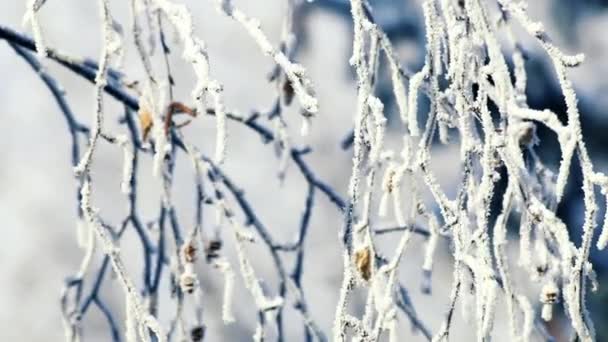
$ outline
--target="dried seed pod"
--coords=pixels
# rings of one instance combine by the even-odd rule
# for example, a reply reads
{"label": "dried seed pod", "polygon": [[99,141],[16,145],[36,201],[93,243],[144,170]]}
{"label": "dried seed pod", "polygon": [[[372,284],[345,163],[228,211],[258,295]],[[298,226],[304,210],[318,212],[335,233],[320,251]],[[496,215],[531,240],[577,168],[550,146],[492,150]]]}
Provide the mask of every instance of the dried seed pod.
{"label": "dried seed pod", "polygon": [[541,291],[541,295],[540,300],[542,303],[549,304],[554,304],[558,302],[559,289],[558,289],[556,284],[552,280],[544,285]]}
{"label": "dried seed pod", "polygon": [[548,269],[548,265],[545,263],[546,264],[541,264],[537,265],[536,270],[537,276],[544,276],[546,273]]}
{"label": "dried seed pod", "polygon": [[290,105],[293,99],[295,93],[291,82],[289,79],[285,79],[282,89],[283,91],[283,95],[284,103],[288,106]]}
{"label": "dried seed pod", "polygon": [[541,303],[543,303],[542,311],[541,316],[546,321],[551,321],[552,317],[553,304],[557,303],[559,299],[559,290],[555,282],[551,281],[544,285],[541,291],[540,298]]}
{"label": "dried seed pod", "polygon": [[201,325],[202,326],[196,326],[193,328],[192,328],[190,333],[192,341],[195,342],[202,341],[205,335],[205,327]]}
{"label": "dried seed pod", "polygon": [[393,167],[389,167],[386,172],[383,179],[382,186],[385,192],[389,193],[389,194],[393,192],[394,188],[394,176],[396,175],[396,171]]}
{"label": "dried seed pod", "polygon": [[222,248],[222,244],[221,240],[212,240],[207,243],[205,250],[206,254],[206,258],[208,261],[212,259],[217,258],[219,255],[218,251]]}
{"label": "dried seed pod", "polygon": [[190,294],[194,292],[194,290],[196,283],[196,278],[194,274],[190,273],[183,273],[180,277],[180,286],[183,292],[188,293]]}
{"label": "dried seed pod", "polygon": [[191,242],[187,242],[182,248],[182,255],[184,262],[189,263],[194,263],[196,260],[196,248]]}
{"label": "dried seed pod", "polygon": [[213,240],[209,242],[209,250],[214,251],[218,251],[220,250],[222,246],[222,242],[219,240]]}

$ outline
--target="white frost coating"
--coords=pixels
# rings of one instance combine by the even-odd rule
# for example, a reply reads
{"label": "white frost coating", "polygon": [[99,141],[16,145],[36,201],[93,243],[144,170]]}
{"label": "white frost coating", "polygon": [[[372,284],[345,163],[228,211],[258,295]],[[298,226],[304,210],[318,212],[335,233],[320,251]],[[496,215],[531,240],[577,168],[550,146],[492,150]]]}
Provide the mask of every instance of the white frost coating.
{"label": "white frost coating", "polygon": [[448,118],[448,114],[440,108],[438,108],[438,112],[437,114],[438,118],[439,138],[440,142],[445,145],[449,144],[449,133],[448,129],[449,127]]}
{"label": "white frost coating", "polygon": [[[394,293],[393,289],[397,280],[397,271],[400,260],[412,235],[410,230],[405,230],[402,235],[394,255],[392,259],[378,270],[373,278],[370,293],[373,297],[374,308],[377,313],[375,322],[371,331],[372,340],[378,340],[382,331],[388,327],[387,323],[394,318],[395,301],[393,297]],[[372,315],[372,306],[366,307],[366,317]],[[364,334],[370,333],[362,331],[358,340],[364,341]],[[365,316],[363,321],[365,322]]]}
{"label": "white frost coating", "polygon": [[91,230],[88,226],[86,222],[86,221],[81,218],[79,218],[76,223],[76,231],[77,243],[78,247],[85,249],[87,246],[88,235]]}
{"label": "white frost coating", "polygon": [[597,243],[597,247],[599,250],[603,250],[606,246],[608,243],[608,194],[606,197],[605,195],[606,207],[605,211],[604,222],[602,227],[602,231],[598,239]]}
{"label": "white frost coating", "polygon": [[132,300],[130,296],[126,296],[126,305],[125,312],[126,310],[125,327],[125,338],[126,342],[138,342],[137,333],[138,329],[137,328],[137,323],[134,317],[134,311],[133,304]]}
{"label": "white frost coating", "polygon": [[512,339],[517,340],[518,334],[516,326],[515,299],[514,291],[512,286],[507,257],[505,250],[507,243],[507,231],[506,226],[509,215],[512,209],[514,181],[509,182],[503,198],[502,207],[502,211],[497,217],[494,228],[494,253],[496,257],[496,263],[499,275],[502,279],[509,320],[509,328]]}
{"label": "white frost coating", "polygon": [[404,172],[403,168],[399,167],[393,178],[393,186],[394,188],[392,192],[393,204],[393,209],[395,217],[397,223],[400,227],[404,227],[407,225],[405,217],[403,213],[403,207],[401,199],[401,184]]}
{"label": "white frost coating", "polygon": [[303,118],[301,127],[300,134],[302,137],[307,137],[310,133],[311,122],[310,118],[306,117],[304,118]]}
{"label": "white frost coating", "polygon": [[272,45],[262,30],[260,22],[256,19],[249,17],[239,9],[233,5],[231,0],[215,0],[218,10],[230,17],[241,24],[258,45],[264,55],[270,56],[280,66],[290,82],[290,84],[304,109],[312,114],[318,112],[318,102],[312,90],[312,83],[306,75],[305,70],[301,65],[292,63],[283,52],[274,49]]}
{"label": "white frost coating", "polygon": [[480,260],[469,255],[463,255],[462,260],[471,270],[473,274],[473,280],[475,285],[476,307],[477,336],[480,341],[488,339],[494,319],[494,313],[496,302],[496,298],[497,286],[492,268],[484,260]]}
{"label": "white frost coating", "polygon": [[[345,254],[343,281],[333,329],[334,341],[344,341],[351,332],[357,341],[376,337],[392,325],[388,314],[391,300],[376,282],[385,268],[380,265],[371,281],[358,281],[352,264],[363,243],[369,250],[375,250],[373,234],[369,237],[364,234],[375,218],[368,214],[372,197],[378,198],[378,216],[385,218],[392,200],[393,219],[400,232],[427,220],[430,233],[423,267],[424,277],[430,277],[433,251],[440,235],[448,239],[454,247],[454,278],[448,315],[433,340],[446,340],[449,334],[452,314],[457,303],[471,304],[475,320],[478,340],[489,339],[493,329],[497,299],[504,293],[512,338],[517,341],[529,340],[535,317],[533,310],[510,276],[507,249],[507,223],[511,214],[519,216],[520,228],[520,264],[530,275],[530,281],[552,278],[564,285],[565,307],[580,338],[585,341],[592,339],[593,329],[585,305],[585,282],[589,279],[594,290],[593,269],[587,266],[597,207],[593,193],[595,185],[607,191],[608,182],[595,173],[582,139],[575,93],[565,70],[583,62],[583,55],[566,56],[551,43],[541,24],[530,21],[525,14],[524,1],[499,0],[502,21],[496,22],[491,9],[482,1],[427,0],[423,2],[427,48],[424,67],[410,78],[397,64],[388,38],[374,22],[372,7],[360,0],[350,0],[354,27],[353,52],[350,62],[357,74],[357,110],[354,119],[353,166],[348,191],[352,211],[346,215],[346,230],[352,241],[345,239],[347,251],[353,250],[354,256]],[[520,21],[528,32],[539,41],[554,65],[567,106],[568,120],[564,126],[554,111],[529,109],[526,97],[526,60],[510,29],[512,19]],[[381,103],[373,97],[381,50],[386,54],[396,100],[405,127],[402,160],[379,163],[381,154],[395,152],[389,147],[383,146],[377,118]],[[555,214],[556,205],[562,197],[571,162],[575,155],[581,161],[585,209],[583,242],[579,248],[572,243],[566,225]],[[460,163],[453,166],[461,175],[462,181],[453,199],[448,197],[430,168],[433,142],[438,133],[442,143],[448,143],[448,129],[453,129],[460,144]],[[541,123],[557,134],[562,159],[557,177],[541,161],[535,150],[538,139],[536,132],[537,123]],[[347,315],[345,310],[352,287],[369,287],[364,316],[360,319]],[[434,210],[439,208],[441,228],[431,222],[433,216],[425,209],[418,190],[421,183],[432,194]],[[505,172],[509,183],[502,209],[496,209],[491,204],[497,184]],[[504,28],[514,46],[513,67],[508,66],[499,32]],[[426,122],[418,125],[418,92],[425,94],[430,100],[430,113],[420,113]],[[604,248],[608,241],[608,230],[600,236],[597,247]],[[382,184],[378,186],[371,180],[376,172],[383,172]],[[409,77],[407,97],[400,81]],[[490,218],[498,214],[494,230],[490,228]],[[400,194],[408,194],[408,203],[402,203]],[[361,184],[362,174],[367,175],[367,183]]]}
{"label": "white frost coating", "polygon": [[269,311],[277,308],[283,305],[283,298],[278,296],[274,298],[267,298],[260,284],[259,280],[256,276],[254,270],[245,254],[242,238],[236,232],[236,249],[241,269],[241,273],[246,287],[251,294],[258,308],[263,312]]}
{"label": "white frost coating", "polygon": [[528,267],[532,264],[531,259],[531,231],[532,225],[527,216],[522,216],[522,220],[520,226],[520,251],[519,249],[520,254],[519,263],[521,266]]}
{"label": "white frost coating", "polygon": [[83,238],[83,244],[81,247],[85,250],[85,254],[80,264],[79,270],[76,275],[77,278],[82,280],[86,275],[90,267],[92,261],[95,254],[96,246],[96,238],[95,233],[93,228],[85,222],[82,222]]}
{"label": "white frost coating", "polygon": [[572,158],[575,150],[579,143],[582,143],[582,136],[580,131],[579,112],[577,106],[577,99],[570,80],[566,76],[566,67],[572,67],[577,66],[584,61],[584,55],[580,54],[573,56],[566,55],[553,45],[545,33],[542,24],[534,22],[527,16],[526,7],[521,3],[515,3],[508,0],[501,0],[500,2],[504,9],[516,18],[524,27],[529,33],[537,38],[553,62],[554,67],[558,77],[567,108],[568,120],[568,129],[571,135],[565,142],[560,139],[560,143],[562,150],[562,158],[559,169],[556,187],[556,195],[558,202],[560,201],[566,184]]}
{"label": "white frost coating", "polygon": [[[353,45],[353,54],[349,62],[355,67],[359,81],[359,86],[357,98],[357,112],[354,121],[354,135],[353,148],[354,152],[353,161],[353,166],[348,188],[348,194],[352,205],[356,204],[359,197],[360,167],[363,161],[364,126],[365,120],[368,110],[367,100],[371,93],[371,83],[369,77],[369,66],[364,60],[365,53],[364,44],[364,35],[366,24],[364,17],[361,0],[351,0],[351,9],[355,26]],[[339,324],[343,324],[342,319]],[[345,277],[344,281],[348,281]]]}
{"label": "white frost coating", "polygon": [[597,241],[596,245],[599,250],[603,250],[608,243],[608,178],[605,174],[600,172],[595,172],[591,178],[592,182],[600,187],[602,195],[604,195],[605,199],[605,213],[601,233]]}
{"label": "white frost coating", "polygon": [[43,34],[42,29],[39,22],[38,13],[37,13],[40,8],[46,0],[29,0],[26,6],[26,11],[22,20],[22,25],[27,25],[28,23],[31,25],[37,54],[41,59],[46,57],[48,53],[47,48]]}
{"label": "white frost coating", "polygon": [[153,175],[158,178],[162,178],[162,175],[165,158],[170,151],[171,150],[171,146],[167,138],[166,132],[165,132],[163,120],[160,117],[156,116],[153,118],[154,123],[152,128],[155,145],[155,151],[153,159]]}
{"label": "white frost coating", "polygon": [[118,144],[122,147],[123,151],[123,168],[121,184],[121,191],[125,194],[130,194],[132,190],[130,182],[133,172],[133,162],[134,154],[133,147],[129,140],[126,136],[122,135],[116,138]]}
{"label": "white frost coating", "polygon": [[149,80],[153,80],[155,79],[151,61],[147,49],[145,48],[144,41],[142,38],[142,28],[139,21],[139,17],[141,13],[148,15],[150,10],[149,2],[140,0],[131,0],[130,3],[131,26],[133,39],[143,66]]}
{"label": "white frost coating", "polygon": [[529,341],[531,333],[532,333],[535,314],[534,310],[529,300],[525,296],[521,295],[516,297],[520,307],[523,313],[523,326],[521,332],[521,341]]}
{"label": "white frost coating", "polygon": [[[433,257],[439,239],[447,239],[454,262],[448,313],[433,341],[448,341],[454,310],[465,310],[475,327],[478,340],[490,340],[497,310],[505,310],[513,341],[529,341],[534,324],[542,335],[541,325],[527,298],[521,295],[528,282],[551,282],[541,290],[542,319],[550,319],[560,284],[565,309],[579,340],[594,340],[593,326],[585,306],[586,290],[597,290],[597,280],[589,258],[598,210],[594,195],[596,185],[608,198],[608,177],[594,171],[582,137],[576,96],[566,70],[583,62],[583,55],[565,56],[549,39],[542,24],[531,21],[525,13],[525,1],[500,0],[501,19],[496,24],[493,9],[481,0],[425,0],[423,6],[427,39],[425,64],[416,75],[403,70],[387,36],[375,22],[372,8],[365,0],[351,0],[354,28],[353,55],[350,61],[357,73],[357,100],[354,121],[353,161],[342,237],[344,274],[332,332],[334,341],[375,341],[388,334],[390,340],[398,339],[396,310],[400,308],[418,329],[416,314],[408,306],[398,274],[401,258],[409,241],[426,236],[426,248],[412,252],[423,253],[423,292],[430,292]],[[248,124],[254,122],[225,112],[221,83],[209,78],[209,63],[203,42],[193,35],[191,17],[185,7],[166,0],[132,0],[134,21],[142,10],[171,23],[184,46],[183,58],[193,66],[197,81],[193,94],[198,114],[216,115],[217,133],[214,162],[202,156],[175,130],[194,162],[201,190],[203,174],[208,174],[215,191],[205,192],[203,203],[215,205],[218,226],[227,223],[233,228],[240,270],[234,270],[225,258],[218,256],[219,247],[208,248],[225,280],[222,318],[226,323],[234,320],[232,308],[235,272],[239,271],[260,315],[254,337],[261,341],[283,303],[282,295],[269,295],[255,272],[245,246],[247,241],[254,242],[253,229],[245,229],[235,222],[240,215],[227,206],[235,196],[240,205],[241,195],[217,166],[226,158],[227,117]],[[113,55],[120,57],[120,29],[108,14],[108,0],[101,2],[104,43],[95,84],[96,105],[89,146],[76,170],[84,182],[81,207],[87,224],[79,239],[86,251],[79,275],[84,276],[90,262],[96,233],[109,256],[127,300],[127,333],[139,331],[126,340],[148,339],[149,328],[161,336],[159,325],[146,312],[156,312],[156,299],[153,294],[143,301],[125,273],[115,241],[90,203],[91,167],[98,138],[122,146],[124,161],[121,189],[129,194],[134,148],[124,136],[115,137],[103,129],[102,92]],[[517,20],[538,41],[553,63],[566,102],[568,118],[566,125],[549,109],[529,109],[526,97],[526,61],[510,30],[511,20]],[[293,88],[304,108],[302,133],[308,133],[311,114],[318,104],[302,66],[291,62],[288,36],[277,51],[262,31],[259,22],[246,16],[226,0],[215,0],[220,10],[245,28],[259,48],[276,62],[277,85]],[[161,84],[143,92],[139,107],[150,114],[139,124],[154,140],[154,173],[168,180],[170,176],[163,164],[171,148],[163,115],[167,108]],[[554,213],[566,186],[572,158],[580,160],[585,206],[582,242],[578,247],[571,240],[569,227]],[[389,70],[394,96],[403,122],[392,133],[403,135],[400,157],[394,158],[401,147],[383,143],[386,127],[383,103],[375,95],[379,71]],[[536,126],[540,123],[556,133],[561,151],[559,171],[555,173],[543,164],[536,148]],[[283,118],[278,114],[272,134],[280,158],[279,173],[282,179],[292,148]],[[448,132],[459,147],[459,162],[448,165],[432,163],[435,139],[448,144]],[[184,293],[199,290],[193,262],[189,260],[171,268]],[[399,232],[402,236],[396,251],[383,251],[388,245],[376,245],[377,221],[389,221],[391,226],[381,234]],[[246,220],[257,228],[264,244],[274,252],[300,251],[298,245],[280,245],[265,234],[264,229],[244,208]],[[288,298],[304,306],[297,280],[282,271],[282,260],[275,261]],[[432,169],[450,168],[461,180],[454,193],[445,193]],[[520,265],[529,275],[523,279],[512,276],[509,267],[514,261],[507,252],[512,237],[520,246]],[[352,290],[368,291],[362,318],[349,313]],[[514,44],[513,66],[507,64],[500,36],[504,27]],[[148,88],[154,83],[147,53],[134,26],[134,34],[144,67],[148,69]],[[189,336],[179,306],[171,331],[181,338]],[[497,183],[509,181],[501,209],[491,205]],[[608,212],[596,247],[604,249],[608,241]],[[418,113],[419,92],[430,100],[429,113]],[[195,294],[197,327],[203,327],[199,291]],[[164,208],[172,210],[167,182],[162,196]],[[316,334],[314,321],[302,310],[306,327]],[[506,235],[513,228],[520,230],[520,237]],[[31,1],[28,5],[33,16],[38,8]],[[287,95],[276,104],[288,103],[291,92]],[[222,192],[226,186],[234,196],[225,196]],[[376,203],[381,220],[373,216]],[[506,307],[495,305],[502,296]],[[298,2],[288,1],[288,9]],[[150,35],[160,33],[151,27]]]}
{"label": "white frost coating", "polygon": [[215,264],[215,265],[222,273],[224,277],[224,290],[223,294],[222,315],[222,319],[225,324],[233,323],[235,320],[232,308],[232,304],[234,295],[234,279],[235,277],[234,272],[228,261],[223,259],[219,259]]}
{"label": "white frost coating", "polygon": [[158,321],[145,310],[137,289],[129,277],[121,257],[119,248],[114,243],[109,235],[99,221],[96,211],[91,204],[91,185],[89,181],[85,180],[82,187],[81,194],[81,208],[87,221],[95,231],[98,238],[102,244],[105,253],[109,256],[112,267],[121,286],[126,296],[130,297],[134,317],[139,325],[149,328],[156,336],[159,342],[166,342],[165,335]]}
{"label": "white frost coating", "polygon": [[102,132],[103,127],[103,102],[102,95],[103,89],[107,83],[106,74],[109,67],[111,56],[122,55],[122,42],[118,34],[114,29],[112,25],[113,20],[109,12],[107,0],[99,0],[101,12],[103,44],[101,50],[98,69],[95,78],[95,87],[94,92],[95,96],[94,117],[90,139],[89,143],[89,147],[74,170],[77,175],[88,172],[92,161],[93,151],[95,150],[97,142]]}
{"label": "white frost coating", "polygon": [[279,180],[283,181],[287,172],[288,162],[291,155],[291,150],[292,146],[287,128],[287,126],[284,122],[278,115],[272,121],[275,134],[278,138],[273,141],[273,146],[276,154],[279,159],[278,166],[278,176]]}
{"label": "white frost coating", "polygon": [[433,267],[434,261],[434,256],[439,236],[438,231],[438,225],[437,221],[434,216],[429,219],[429,227],[430,235],[428,239],[424,255],[424,259],[422,267],[423,273],[423,278],[422,289],[424,293],[430,293],[431,283],[431,275]]}
{"label": "white frost coating", "polygon": [[155,5],[163,12],[171,23],[175,28],[184,46],[182,57],[187,62],[191,64],[197,78],[197,82],[192,92],[192,96],[198,113],[205,113],[206,97],[207,93],[212,97],[215,109],[218,130],[217,135],[216,153],[215,155],[216,161],[221,162],[224,158],[226,139],[227,134],[225,127],[225,112],[223,106],[222,92],[223,88],[219,82],[210,78],[209,61],[207,55],[205,44],[201,39],[194,35],[194,29],[191,15],[185,5],[175,4],[167,0],[152,0]]}
{"label": "white frost coating", "polygon": [[429,71],[429,67],[425,65],[422,70],[415,74],[410,80],[409,88],[408,109],[408,130],[412,136],[420,136],[420,131],[418,125],[417,114],[418,116],[418,92],[421,85],[423,81],[428,75]]}
{"label": "white frost coating", "polygon": [[373,118],[375,126],[375,130],[374,143],[369,153],[369,160],[370,164],[374,164],[378,161],[383,148],[384,135],[387,120],[384,116],[383,111],[384,107],[381,101],[377,98],[373,96],[370,96],[367,101],[368,105],[370,108]]}
{"label": "white frost coating", "polygon": [[512,58],[513,58],[515,82],[516,96],[515,100],[516,100],[519,106],[525,104],[527,99],[525,91],[526,89],[527,76],[525,68],[524,59],[522,54],[518,46],[516,46]]}
{"label": "white frost coating", "polygon": [[212,95],[216,118],[216,137],[215,160],[217,164],[223,163],[226,154],[227,136],[227,121],[224,105],[221,98],[221,95],[223,91],[223,87],[215,81],[210,81],[209,85],[209,89]]}
{"label": "white frost coating", "polygon": [[343,262],[345,266],[344,277],[340,291],[332,331],[335,342],[341,342],[345,340],[345,333],[344,331],[347,320],[346,307],[349,293],[352,289],[353,281],[352,269],[348,253],[344,250],[343,257]]}
{"label": "white frost coating", "polygon": [[398,329],[397,331],[398,326],[398,322],[397,317],[395,312],[393,310],[393,314],[386,324],[386,329],[389,330],[389,342],[398,342],[399,340]]}
{"label": "white frost coating", "polygon": [[260,342],[264,341],[265,333],[264,335],[264,330],[262,325],[259,321],[256,325],[255,331],[252,337],[253,341],[256,342]]}
{"label": "white frost coating", "polygon": [[208,88],[210,82],[209,73],[209,62],[207,57],[205,43],[194,35],[194,28],[191,16],[185,5],[175,4],[167,0],[153,0],[153,2],[166,16],[176,30],[184,46],[182,57],[187,62],[191,64],[197,78],[197,82],[195,87],[192,92],[192,96],[197,106],[198,113],[204,113],[204,99],[206,91],[210,91]]}
{"label": "white frost coating", "polygon": [[381,197],[380,203],[379,205],[378,216],[382,218],[386,217],[388,213],[388,207],[389,195],[387,192],[383,192],[382,196]]}
{"label": "white frost coating", "polygon": [[145,310],[138,292],[128,275],[120,254],[120,250],[114,243],[112,238],[101,223],[97,215],[97,210],[91,205],[91,181],[90,168],[94,151],[98,140],[102,133],[103,117],[103,106],[102,91],[106,81],[106,74],[111,56],[119,52],[121,42],[113,28],[107,0],[100,0],[99,4],[102,22],[104,43],[102,48],[98,71],[95,80],[95,116],[92,129],[89,148],[75,169],[78,174],[83,174],[83,182],[81,190],[81,201],[80,206],[87,223],[96,234],[101,243],[105,253],[108,257],[118,280],[124,292],[125,296],[130,297],[135,319],[141,327],[146,327],[155,334],[159,342],[165,342],[166,336],[157,320]]}
{"label": "white frost coating", "polygon": [[407,96],[403,82],[402,72],[402,68],[399,62],[399,57],[394,53],[393,48],[387,36],[382,32],[376,28],[371,32],[376,35],[380,41],[381,48],[384,50],[391,72],[391,80],[393,87],[393,94],[397,103],[402,122],[407,123]]}
{"label": "white frost coating", "polygon": [[[253,268],[244,250],[244,241],[254,242],[254,238],[252,233],[237,223],[235,217],[230,214],[232,212],[223,197],[214,201],[216,212],[216,224],[220,226],[225,218],[234,231],[235,245],[240,267],[241,273],[245,286],[252,296],[259,312],[266,314],[277,309],[283,305],[284,301],[282,297],[278,296],[272,298],[268,298],[263,291],[260,281],[256,276]],[[234,281],[234,274],[231,267],[227,261],[220,259],[220,263],[216,265],[224,275],[225,279],[225,286],[223,310],[223,318],[225,322],[230,322],[234,320],[231,309]],[[194,162],[200,165],[201,169],[208,169],[214,167],[207,162],[203,165],[199,159],[193,158]],[[215,181],[211,181],[217,193],[222,193]],[[186,145],[187,152],[193,155],[194,151],[193,147]]]}
{"label": "white frost coating", "polygon": [[392,71],[391,72],[391,79],[393,83],[394,97],[395,95],[396,100],[400,113],[401,118],[403,122],[407,122],[407,97],[406,93],[405,88],[402,82],[400,72],[398,68],[394,63],[390,63]]}

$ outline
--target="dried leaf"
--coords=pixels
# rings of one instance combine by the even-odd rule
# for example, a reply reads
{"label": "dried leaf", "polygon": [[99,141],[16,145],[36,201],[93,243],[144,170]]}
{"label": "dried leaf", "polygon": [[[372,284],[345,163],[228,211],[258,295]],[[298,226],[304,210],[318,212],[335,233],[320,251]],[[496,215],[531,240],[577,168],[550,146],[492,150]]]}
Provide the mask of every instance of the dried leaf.
{"label": "dried leaf", "polygon": [[149,134],[153,125],[153,121],[151,113],[147,109],[142,107],[138,112],[140,128],[142,133],[142,141],[146,141]]}
{"label": "dried leaf", "polygon": [[371,252],[368,246],[360,249],[355,252],[355,264],[358,271],[363,279],[368,280],[371,278]]}

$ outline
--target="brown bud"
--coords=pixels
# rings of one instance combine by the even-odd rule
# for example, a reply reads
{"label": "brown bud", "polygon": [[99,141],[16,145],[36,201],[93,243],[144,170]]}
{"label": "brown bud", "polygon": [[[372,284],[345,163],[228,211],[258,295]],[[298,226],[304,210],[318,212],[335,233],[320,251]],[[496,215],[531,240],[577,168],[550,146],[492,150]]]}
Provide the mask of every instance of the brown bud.
{"label": "brown bud", "polygon": [[192,243],[186,243],[182,249],[182,254],[185,262],[190,263],[194,263],[196,259],[196,247],[193,246]]}

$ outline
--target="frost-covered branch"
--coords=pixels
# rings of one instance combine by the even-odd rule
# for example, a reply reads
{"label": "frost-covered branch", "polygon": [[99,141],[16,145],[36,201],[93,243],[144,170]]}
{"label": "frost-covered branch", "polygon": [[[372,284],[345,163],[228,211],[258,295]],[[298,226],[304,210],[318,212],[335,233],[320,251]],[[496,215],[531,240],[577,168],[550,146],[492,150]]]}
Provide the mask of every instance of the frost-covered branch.
{"label": "frost-covered branch", "polygon": [[[583,56],[562,53],[542,26],[527,15],[525,1],[497,0],[500,21],[494,21],[494,4],[478,0],[425,0],[422,4],[425,34],[424,62],[416,72],[405,69],[389,31],[377,23],[371,6],[365,0],[350,0],[353,34],[351,63],[357,78],[356,108],[346,146],[353,145],[352,167],[345,198],[324,180],[306,155],[315,152],[311,146],[297,144],[283,109],[296,97],[303,110],[302,135],[306,136],[312,115],[322,110],[303,65],[294,63],[297,39],[294,22],[305,4],[298,0],[287,1],[280,43],[273,43],[258,20],[249,16],[229,0],[215,0],[218,11],[241,25],[259,49],[275,63],[268,79],[277,89],[270,111],[241,115],[223,98],[224,84],[215,78],[207,46],[194,31],[193,16],[185,6],[169,0],[131,0],[131,35],[144,75],[143,82],[131,82],[119,67],[124,42],[119,24],[110,16],[108,0],[100,0],[102,43],[99,62],[70,56],[46,45],[38,14],[44,1],[34,0],[27,3],[26,18],[32,26],[35,40],[0,25],[0,36],[29,64],[47,86],[65,118],[71,138],[71,160],[77,175],[77,230],[83,257],[74,275],[67,280],[60,297],[66,340],[77,341],[82,334],[82,319],[92,307],[99,309],[107,322],[112,340],[202,340],[206,337],[208,293],[203,292],[203,282],[217,278],[221,284],[221,314],[224,324],[232,324],[245,310],[257,318],[250,332],[253,340],[288,339],[288,313],[297,312],[305,341],[328,339],[305,294],[306,261],[314,248],[309,241],[321,194],[343,215],[340,250],[343,272],[331,333],[333,341],[399,341],[402,317],[427,340],[447,341],[460,309],[470,317],[477,341],[488,341],[494,333],[496,316],[506,314],[510,336],[514,341],[529,341],[535,332],[545,339],[550,338],[543,324],[555,316],[561,302],[579,340],[593,341],[595,332],[586,306],[587,290],[597,290],[596,274],[589,259],[598,211],[594,190],[608,193],[608,176],[594,169],[583,138],[576,93],[568,75],[569,69],[583,63]],[[231,150],[226,147],[232,125],[242,125],[275,150],[278,179],[284,181],[292,164],[303,181],[302,210],[293,215],[293,239],[280,242],[246,193],[235,181],[225,165]],[[567,114],[566,123],[550,108],[530,108],[527,97],[526,58],[512,25],[521,25],[549,57],[559,82]],[[416,310],[407,292],[412,283],[399,274],[410,253],[421,254],[422,294],[434,294],[436,251],[445,249],[451,254],[452,280],[442,325],[431,328]],[[126,210],[117,225],[107,221],[93,204],[93,191],[99,191],[92,172],[100,144],[110,144],[123,166],[114,188],[126,198]],[[57,62],[93,83],[95,101],[90,125],[80,122],[70,108],[64,91],[35,56]],[[581,244],[575,245],[571,230],[556,211],[565,191],[573,158],[579,159],[584,209]],[[176,33],[184,61],[194,72],[191,106],[176,101],[174,77],[166,31],[169,27]],[[176,166],[183,157],[191,162],[192,187],[195,191],[193,222],[184,224],[178,202],[173,200]],[[138,178],[143,159],[149,159],[159,187],[157,211],[150,215],[140,212]],[[216,124],[215,149],[211,157],[194,145],[182,127],[191,121],[212,118]],[[459,158],[453,165],[440,165],[459,175],[455,194],[439,182],[434,155],[435,141],[451,147]],[[543,164],[538,146],[537,124],[555,133],[562,158],[556,171]],[[142,253],[141,279],[128,273],[120,250],[124,233],[132,228]],[[112,270],[122,291],[126,309],[118,315],[100,293]],[[400,122],[388,127],[390,110],[377,89],[384,62]],[[126,107],[118,119],[120,133],[108,131],[104,91]],[[264,280],[252,247],[264,250],[276,280]],[[244,290],[254,305],[236,312],[237,290]],[[596,245],[600,250],[608,244],[608,215]],[[353,297],[360,292],[366,300],[362,312],[354,313]],[[536,296],[528,298],[522,278],[538,284]],[[396,237],[393,251],[378,241],[385,237]],[[345,3],[318,0],[344,13]],[[94,261],[99,247],[105,253],[99,264]],[[182,114],[189,115],[185,124],[173,119]],[[200,263],[207,263],[213,271],[202,273]],[[163,56],[152,54],[159,40]],[[156,58],[162,58],[163,70],[156,70]],[[158,317],[171,317],[167,328]],[[215,220],[203,216],[209,211],[215,212]],[[519,251],[514,259],[511,246]]]}

